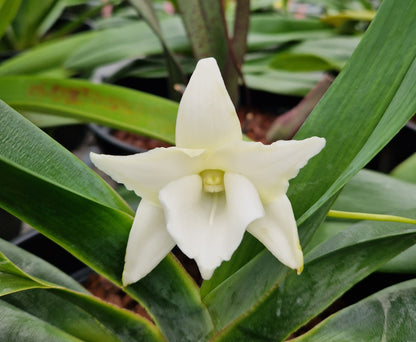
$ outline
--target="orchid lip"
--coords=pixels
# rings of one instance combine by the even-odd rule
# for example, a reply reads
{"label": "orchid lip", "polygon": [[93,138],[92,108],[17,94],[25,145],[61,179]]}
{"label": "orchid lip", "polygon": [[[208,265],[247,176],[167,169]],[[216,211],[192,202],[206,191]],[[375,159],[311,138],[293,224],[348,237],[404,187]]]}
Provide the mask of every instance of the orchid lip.
{"label": "orchid lip", "polygon": [[216,193],[221,192],[225,190],[224,181],[224,171],[216,169],[209,169],[202,171],[200,174],[202,181],[203,186],[203,190],[210,193]]}

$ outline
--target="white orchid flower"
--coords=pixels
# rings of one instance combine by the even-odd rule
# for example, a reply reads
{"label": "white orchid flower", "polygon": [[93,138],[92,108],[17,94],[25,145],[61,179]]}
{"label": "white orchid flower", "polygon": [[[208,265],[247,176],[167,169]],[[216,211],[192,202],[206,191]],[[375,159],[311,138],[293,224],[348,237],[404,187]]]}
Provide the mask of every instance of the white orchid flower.
{"label": "white orchid flower", "polygon": [[229,260],[239,245],[246,230],[263,243],[274,256],[287,266],[300,271],[303,266],[303,258],[292,208],[286,193],[289,179],[293,178],[309,159],[321,151],[325,144],[325,138],[313,137],[300,141],[279,141],[267,146],[257,142],[243,141],[239,120],[227,92],[215,59],[209,58],[199,61],[180,102],[176,126],[176,147],[154,149],[148,152],[129,156],[115,156],[91,154],[91,159],[97,167],[142,197],[128,240],[122,284],[128,285],[147,275],[176,245],[189,257],[195,260],[204,279],[209,279],[222,261]]}

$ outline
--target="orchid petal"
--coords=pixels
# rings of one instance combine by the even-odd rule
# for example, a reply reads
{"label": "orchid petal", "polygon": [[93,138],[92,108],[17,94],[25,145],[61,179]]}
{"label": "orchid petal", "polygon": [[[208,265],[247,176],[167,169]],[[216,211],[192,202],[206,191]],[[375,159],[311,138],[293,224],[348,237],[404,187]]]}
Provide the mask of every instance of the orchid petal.
{"label": "orchid petal", "polygon": [[186,175],[198,173],[200,171],[198,167],[199,163],[198,158],[203,152],[203,150],[188,150],[172,147],[170,148],[159,148],[143,153],[127,156],[115,156],[91,153],[90,157],[95,166],[109,175],[116,181],[124,184],[130,190],[134,190],[137,195],[147,199],[158,205],[158,193],[160,189],[173,180],[180,178]]}
{"label": "orchid petal", "polygon": [[208,149],[242,139],[241,127],[234,107],[225,87],[219,68],[214,58],[207,58],[199,61],[184,93],[179,105],[178,115],[176,125],[176,146],[186,148],[198,149],[201,148]]}
{"label": "orchid petal", "polygon": [[229,260],[233,253],[240,243],[248,224],[254,220],[264,215],[264,210],[257,192],[253,185],[250,181],[241,175],[225,173],[224,178],[225,191],[218,193],[208,193],[203,190],[200,175],[187,176],[170,183],[160,191],[159,199],[164,209],[167,223],[167,229],[181,250],[190,258],[194,258],[204,279],[209,279],[215,269],[225,260]]}
{"label": "orchid petal", "polygon": [[288,188],[289,184],[288,180],[295,177],[301,168],[306,165],[307,161],[315,155],[320,152],[325,145],[325,139],[317,137],[312,137],[307,139],[298,141],[293,140],[289,141],[278,141],[270,145],[264,145],[258,142],[250,142],[240,141],[217,151],[211,167],[225,170],[229,172],[238,173],[247,177],[256,187],[261,197],[263,203],[268,203],[278,196],[285,194]]}
{"label": "orchid petal", "polygon": [[248,226],[247,231],[255,237],[278,259],[284,264],[291,268],[296,269],[301,272],[303,265],[303,254],[300,245],[298,236],[296,223],[290,202],[286,195],[279,197],[274,201],[265,206],[266,215],[263,217],[253,222]]}
{"label": "orchid petal", "polygon": [[122,279],[123,285],[126,286],[139,280],[151,272],[171,250],[175,245],[175,243],[167,231],[163,210],[162,208],[154,205],[146,200],[142,200],[139,205],[130,233],[127,246],[125,258],[125,264]]}

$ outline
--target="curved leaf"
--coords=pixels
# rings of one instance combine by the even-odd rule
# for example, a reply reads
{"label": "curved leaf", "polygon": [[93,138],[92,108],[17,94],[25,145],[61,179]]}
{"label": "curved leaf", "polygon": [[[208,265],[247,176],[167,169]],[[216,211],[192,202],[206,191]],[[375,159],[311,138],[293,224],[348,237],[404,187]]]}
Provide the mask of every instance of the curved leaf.
{"label": "curved leaf", "polygon": [[0,301],[0,338],[5,341],[16,342],[30,342],[34,340],[43,341],[61,341],[82,342],[82,340],[78,339],[47,323],[1,300]]}
{"label": "curved leaf", "polygon": [[[325,149],[308,164],[291,183],[288,194],[291,199],[294,211],[300,223],[331,197],[380,150],[405,124],[416,111],[416,89],[413,84],[416,74],[416,46],[409,37],[416,33],[416,29],[410,18],[416,14],[416,3],[404,3],[399,5],[393,1],[384,1],[372,23],[346,66],[296,135],[294,139],[301,139],[314,135],[325,137],[327,142]],[[403,59],[397,59],[397,54],[403,52]],[[325,177],[321,177],[324,169]],[[406,33],[402,27],[407,27]]]}
{"label": "curved leaf", "polygon": [[36,74],[62,68],[64,63],[72,53],[74,53],[84,44],[97,35],[97,32],[87,32],[74,35],[65,39],[51,42],[46,42],[28,50],[14,57],[7,60],[0,64],[0,76],[28,74]]}
{"label": "curved leaf", "polygon": [[416,208],[416,185],[399,180],[387,175],[378,172],[367,170],[362,170],[348,182],[333,205],[332,209],[344,211],[361,212],[384,214],[388,214],[394,211]]}
{"label": "curved leaf", "polygon": [[150,136],[174,143],[174,135],[175,123],[178,106],[175,102],[151,95],[117,86],[93,84],[87,81],[63,79],[52,79],[48,78],[16,76],[17,77],[0,77],[0,98],[11,106],[18,110],[26,110],[65,116],[98,123],[112,127]]}
{"label": "curved leaf", "polygon": [[366,341],[370,342],[383,341],[409,341],[416,340],[416,333],[415,324],[413,319],[416,313],[416,280],[411,280],[390,287],[375,294],[358,303],[351,306],[335,314],[324,321],[306,334],[292,340],[294,342],[354,341]]}
{"label": "curved leaf", "polygon": [[[229,324],[218,336],[217,341],[232,341],[249,339],[253,341],[275,340],[281,341],[304,324],[321,312],[355,284],[374,271],[384,263],[416,242],[416,227],[412,225],[371,222],[363,222],[352,227],[328,241],[318,249],[313,250],[306,256],[304,272],[299,276],[292,271],[282,278],[270,292],[247,312]],[[263,266],[269,260],[263,258]]]}
{"label": "curved leaf", "polygon": [[[152,55],[163,54],[163,49],[158,38],[144,20],[132,23],[131,22],[120,27],[114,27],[101,31],[91,40],[81,46],[73,53],[68,57],[64,64],[65,68],[72,70],[76,70],[90,72],[99,66],[120,61],[129,58],[141,58]],[[169,48],[174,51],[189,51],[189,43],[183,26],[181,20],[178,16],[171,16],[160,20],[160,25]]]}
{"label": "curved leaf", "polygon": [[[88,293],[82,286],[73,279],[55,267],[34,255],[29,253],[22,249],[4,240],[0,239],[0,295],[11,293],[25,289],[24,287],[17,287],[16,285],[12,291],[10,284],[4,277],[18,281],[26,282],[30,288],[36,287],[45,288],[49,285],[44,282],[53,283],[66,288],[82,293]],[[8,293],[4,293],[7,289]],[[41,279],[44,281],[37,281]]]}
{"label": "curved leaf", "polygon": [[270,66],[273,68],[290,71],[307,71],[330,70],[341,70],[352,54],[354,50],[360,41],[360,37],[352,36],[347,36],[345,37],[333,37],[325,39],[319,39],[311,41],[305,41],[298,44],[289,49],[275,55],[271,61]]}
{"label": "curved leaf", "polygon": [[[58,269],[25,251],[4,241],[0,241],[0,249],[18,261],[21,267],[16,266],[0,251],[0,294],[6,302],[21,310],[40,319],[39,325],[46,325],[50,324],[64,332],[86,341],[127,341],[138,338],[148,341],[159,341],[163,339],[152,324],[140,317],[126,311],[115,308],[92,297],[78,284],[68,276],[63,274]],[[20,327],[24,329],[30,329],[31,324],[12,320],[3,328],[12,331]],[[82,292],[74,291],[51,282],[47,279],[57,280],[58,283],[67,284]],[[26,274],[26,270],[38,276]]]}

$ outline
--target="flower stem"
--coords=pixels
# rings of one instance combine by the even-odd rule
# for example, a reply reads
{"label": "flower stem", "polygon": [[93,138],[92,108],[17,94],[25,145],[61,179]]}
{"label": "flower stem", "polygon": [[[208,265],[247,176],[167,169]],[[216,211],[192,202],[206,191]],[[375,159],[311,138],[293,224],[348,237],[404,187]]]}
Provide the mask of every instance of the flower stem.
{"label": "flower stem", "polygon": [[331,217],[349,219],[364,220],[381,221],[396,222],[401,223],[405,223],[416,224],[416,220],[414,219],[391,215],[375,214],[364,213],[358,212],[349,212],[334,210],[330,210],[326,216]]}

